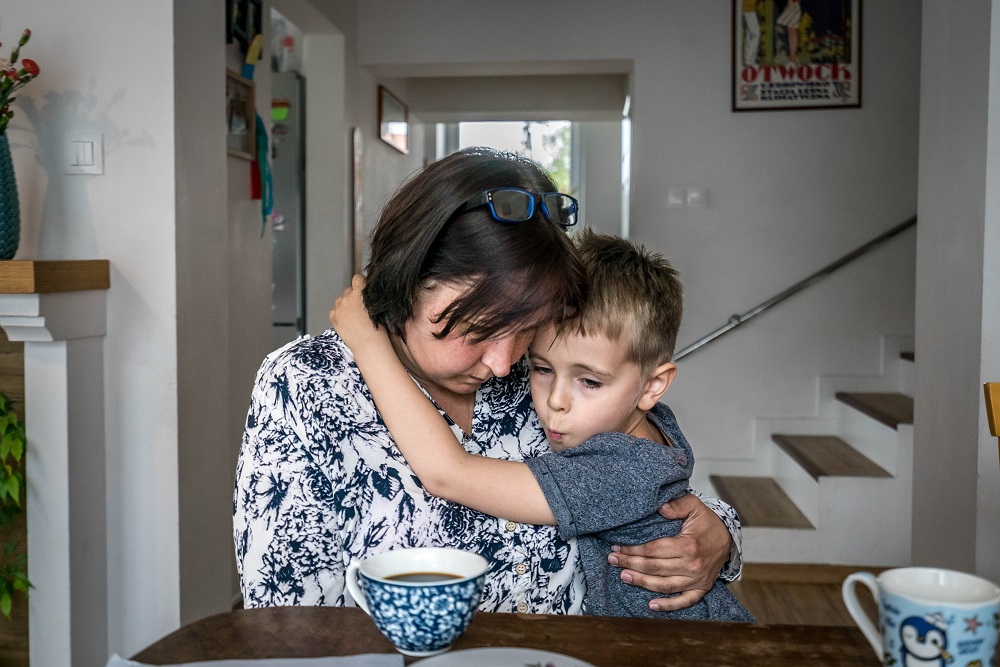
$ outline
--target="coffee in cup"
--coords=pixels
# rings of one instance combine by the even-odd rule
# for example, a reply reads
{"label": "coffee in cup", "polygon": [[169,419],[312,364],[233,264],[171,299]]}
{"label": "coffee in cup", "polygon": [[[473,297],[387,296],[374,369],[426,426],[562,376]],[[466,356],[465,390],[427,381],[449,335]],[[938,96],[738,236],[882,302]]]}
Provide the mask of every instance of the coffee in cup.
{"label": "coffee in cup", "polygon": [[[867,572],[851,573],[842,584],[842,596],[849,612],[884,665],[950,665],[956,667],[971,665],[991,666],[995,658],[1000,622],[1000,588],[988,581],[970,574],[937,568],[909,567],[886,570],[877,576]],[[859,582],[872,592],[878,606],[880,634],[859,604],[855,586]]]}
{"label": "coffee in cup", "polygon": [[448,548],[426,547],[399,549],[351,562],[346,573],[346,586],[359,607],[371,616],[378,628],[402,654],[414,656],[428,656],[445,652],[469,625],[480,600],[488,564],[484,558],[471,552]]}

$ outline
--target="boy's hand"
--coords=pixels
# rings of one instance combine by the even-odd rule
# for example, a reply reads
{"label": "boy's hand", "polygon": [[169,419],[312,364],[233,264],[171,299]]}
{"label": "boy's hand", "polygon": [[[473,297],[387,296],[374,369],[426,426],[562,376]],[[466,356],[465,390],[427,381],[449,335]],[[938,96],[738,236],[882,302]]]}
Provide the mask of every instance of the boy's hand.
{"label": "boy's hand", "polygon": [[362,293],[365,283],[365,277],[355,274],[350,285],[335,302],[334,307],[329,313],[330,323],[347,346],[356,354],[360,348],[371,344],[391,346],[387,333],[384,329],[377,329],[371,320],[362,300]]}
{"label": "boy's hand", "polygon": [[613,547],[614,551],[609,557],[609,563],[622,568],[621,579],[627,583],[661,594],[680,593],[674,597],[655,599],[648,604],[654,611],[671,611],[688,607],[702,599],[713,586],[729,556],[732,538],[721,519],[694,495],[688,494],[666,504],[659,511],[667,519],[684,519],[682,530],[677,536],[661,538],[642,545]]}

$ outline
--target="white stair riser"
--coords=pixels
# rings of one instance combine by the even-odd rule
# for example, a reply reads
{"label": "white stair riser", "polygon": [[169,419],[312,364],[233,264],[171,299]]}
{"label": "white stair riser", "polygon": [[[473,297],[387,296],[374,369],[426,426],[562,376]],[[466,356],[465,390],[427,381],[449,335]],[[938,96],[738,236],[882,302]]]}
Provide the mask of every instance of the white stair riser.
{"label": "white stair riser", "polygon": [[837,435],[862,454],[893,475],[897,475],[897,430],[885,425],[860,411],[837,400],[833,413],[837,416],[838,430]]}
{"label": "white stair riser", "polygon": [[915,392],[915,363],[909,361],[901,360],[900,379],[900,393],[910,396],[913,396]]}
{"label": "white stair riser", "polygon": [[809,520],[814,526],[818,526],[820,519],[819,482],[780,447],[775,445],[773,478],[789,498]]}
{"label": "white stair riser", "polygon": [[[902,426],[897,436],[896,461],[897,476],[893,478],[822,477],[816,485],[817,518],[814,523],[816,530],[762,528],[744,527],[744,559],[748,562],[807,562],[837,564],[901,565],[910,563],[912,475],[912,427]],[[782,487],[787,492],[796,489]]]}

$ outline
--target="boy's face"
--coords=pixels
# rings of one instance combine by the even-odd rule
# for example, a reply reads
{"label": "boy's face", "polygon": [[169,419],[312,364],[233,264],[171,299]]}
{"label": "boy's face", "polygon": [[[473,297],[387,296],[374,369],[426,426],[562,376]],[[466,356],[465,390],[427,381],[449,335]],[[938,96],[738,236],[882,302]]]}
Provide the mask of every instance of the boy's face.
{"label": "boy's face", "polygon": [[530,347],[531,369],[530,383],[533,402],[552,449],[558,451],[577,446],[598,433],[611,432],[631,433],[645,421],[645,411],[638,407],[648,380],[637,363],[626,360],[622,346],[601,335],[585,337],[574,333],[566,333],[557,337],[553,327],[545,327],[538,332]]}

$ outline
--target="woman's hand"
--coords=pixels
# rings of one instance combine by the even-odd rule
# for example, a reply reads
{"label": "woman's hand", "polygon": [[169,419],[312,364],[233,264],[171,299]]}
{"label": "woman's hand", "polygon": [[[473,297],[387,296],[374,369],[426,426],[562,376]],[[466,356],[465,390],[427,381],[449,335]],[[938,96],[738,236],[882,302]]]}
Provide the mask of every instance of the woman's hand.
{"label": "woman's hand", "polygon": [[654,611],[671,611],[688,607],[701,600],[713,586],[730,554],[732,538],[721,519],[694,495],[688,494],[666,504],[659,511],[667,519],[684,519],[682,530],[677,536],[661,538],[642,545],[613,547],[614,551],[609,557],[609,564],[622,568],[621,579],[627,583],[658,593],[667,594],[680,593],[674,597],[654,599],[648,604]]}
{"label": "woman's hand", "polygon": [[335,302],[334,307],[329,313],[330,323],[347,346],[356,354],[362,346],[372,344],[392,346],[384,329],[377,329],[371,320],[362,300],[362,293],[365,283],[365,278],[361,275],[354,275],[351,286],[347,288]]}

